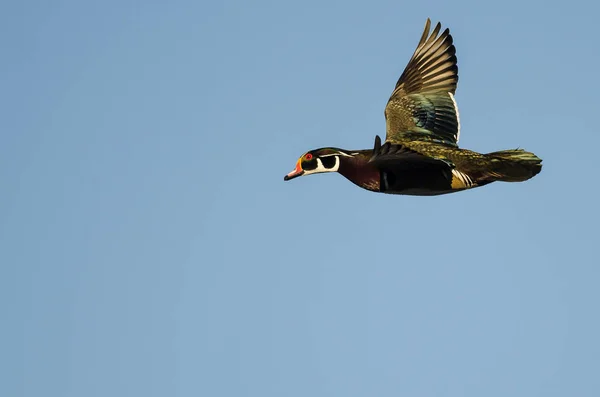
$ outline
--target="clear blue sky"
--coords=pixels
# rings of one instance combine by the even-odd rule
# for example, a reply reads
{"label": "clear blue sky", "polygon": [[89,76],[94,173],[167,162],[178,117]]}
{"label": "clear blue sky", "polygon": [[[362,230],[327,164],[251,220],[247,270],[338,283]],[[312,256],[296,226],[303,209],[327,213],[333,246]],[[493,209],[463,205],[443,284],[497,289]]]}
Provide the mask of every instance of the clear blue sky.
{"label": "clear blue sky", "polygon": [[[9,397],[204,396],[312,397],[353,396],[552,397],[600,395],[600,291],[598,165],[600,94],[597,16],[600,10],[593,2],[483,1],[311,1],[256,1],[158,2],[106,1],[4,2],[0,8],[0,110],[0,395]],[[375,134],[384,134],[383,107],[418,41],[427,16],[451,28],[458,51],[460,80],[456,97],[461,111],[461,146],[484,152],[523,146],[545,159],[543,172],[523,184],[496,183],[480,189],[439,197],[386,196],[361,190],[338,175],[319,175],[283,182],[300,154],[316,147],[370,148]]]}

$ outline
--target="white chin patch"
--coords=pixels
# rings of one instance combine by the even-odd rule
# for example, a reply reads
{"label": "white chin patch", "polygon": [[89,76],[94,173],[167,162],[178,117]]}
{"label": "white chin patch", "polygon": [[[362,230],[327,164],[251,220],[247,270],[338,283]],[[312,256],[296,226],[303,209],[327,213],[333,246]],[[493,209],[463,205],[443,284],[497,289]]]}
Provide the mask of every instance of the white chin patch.
{"label": "white chin patch", "polygon": [[336,172],[338,171],[340,163],[339,157],[335,156],[335,163],[333,167],[331,168],[325,168],[321,160],[322,159],[317,158],[317,168],[313,170],[309,170],[305,171],[305,175],[315,174],[317,173]]}

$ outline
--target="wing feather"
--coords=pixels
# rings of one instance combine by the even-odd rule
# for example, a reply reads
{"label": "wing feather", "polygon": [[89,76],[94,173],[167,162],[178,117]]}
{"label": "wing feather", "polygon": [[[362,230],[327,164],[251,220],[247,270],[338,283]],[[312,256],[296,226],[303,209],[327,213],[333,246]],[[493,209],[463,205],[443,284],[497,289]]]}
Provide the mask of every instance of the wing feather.
{"label": "wing feather", "polygon": [[424,31],[413,55],[398,81],[385,109],[386,123],[386,141],[397,142],[417,139],[448,144],[453,146],[457,146],[460,128],[456,103],[453,96],[456,90],[458,79],[458,72],[456,51],[448,28],[441,33],[441,24],[438,22],[430,34],[431,22],[428,18]]}

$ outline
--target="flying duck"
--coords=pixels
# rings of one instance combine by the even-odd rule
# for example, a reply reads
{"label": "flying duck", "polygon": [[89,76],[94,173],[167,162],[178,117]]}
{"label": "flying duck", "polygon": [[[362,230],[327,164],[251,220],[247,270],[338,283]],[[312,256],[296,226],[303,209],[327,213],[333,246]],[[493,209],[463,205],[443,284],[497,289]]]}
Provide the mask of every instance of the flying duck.
{"label": "flying duck", "polygon": [[398,81],[385,109],[386,127],[386,138],[384,144],[376,135],[373,149],[349,150],[330,147],[308,151],[298,159],[295,169],[284,177],[286,181],[300,176],[328,172],[338,172],[356,185],[369,191],[395,194],[425,196],[445,194],[483,186],[495,181],[514,182],[526,181],[539,173],[542,167],[542,160],[532,153],[520,149],[506,150],[483,154],[459,148],[460,124],[458,108],[454,97],[458,80],[457,60],[452,37],[446,28],[440,35],[441,23],[437,24],[430,34],[431,23],[428,19],[416,50]]}

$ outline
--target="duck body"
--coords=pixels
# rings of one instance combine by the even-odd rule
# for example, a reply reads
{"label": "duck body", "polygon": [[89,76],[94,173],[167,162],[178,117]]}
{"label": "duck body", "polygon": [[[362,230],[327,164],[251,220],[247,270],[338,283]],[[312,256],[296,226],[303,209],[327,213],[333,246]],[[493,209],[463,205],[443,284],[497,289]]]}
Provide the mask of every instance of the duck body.
{"label": "duck body", "polygon": [[441,26],[439,22],[430,35],[430,20],[427,20],[424,32],[414,54],[398,81],[385,109],[386,125],[386,138],[384,144],[377,135],[373,148],[353,151],[335,148],[324,148],[312,150],[300,157],[294,170],[285,176],[285,181],[299,176],[327,172],[338,172],[355,184],[370,191],[392,194],[427,196],[446,194],[483,186],[496,181],[519,182],[530,179],[542,170],[541,159],[532,153],[520,149],[506,150],[484,154],[457,147],[460,134],[460,122],[457,103],[454,97],[458,79],[458,71],[454,45],[448,29],[440,34]]}
{"label": "duck body", "polygon": [[346,154],[339,156],[340,165],[337,172],[356,185],[370,191],[391,194],[422,196],[429,196],[447,194],[486,185],[495,181],[517,182],[529,179],[542,169],[537,157],[519,149],[485,154],[435,143],[418,143],[405,145],[384,144],[380,149],[348,151],[341,149],[318,149],[314,151],[313,158],[318,158],[318,153],[322,150],[336,150]]}

